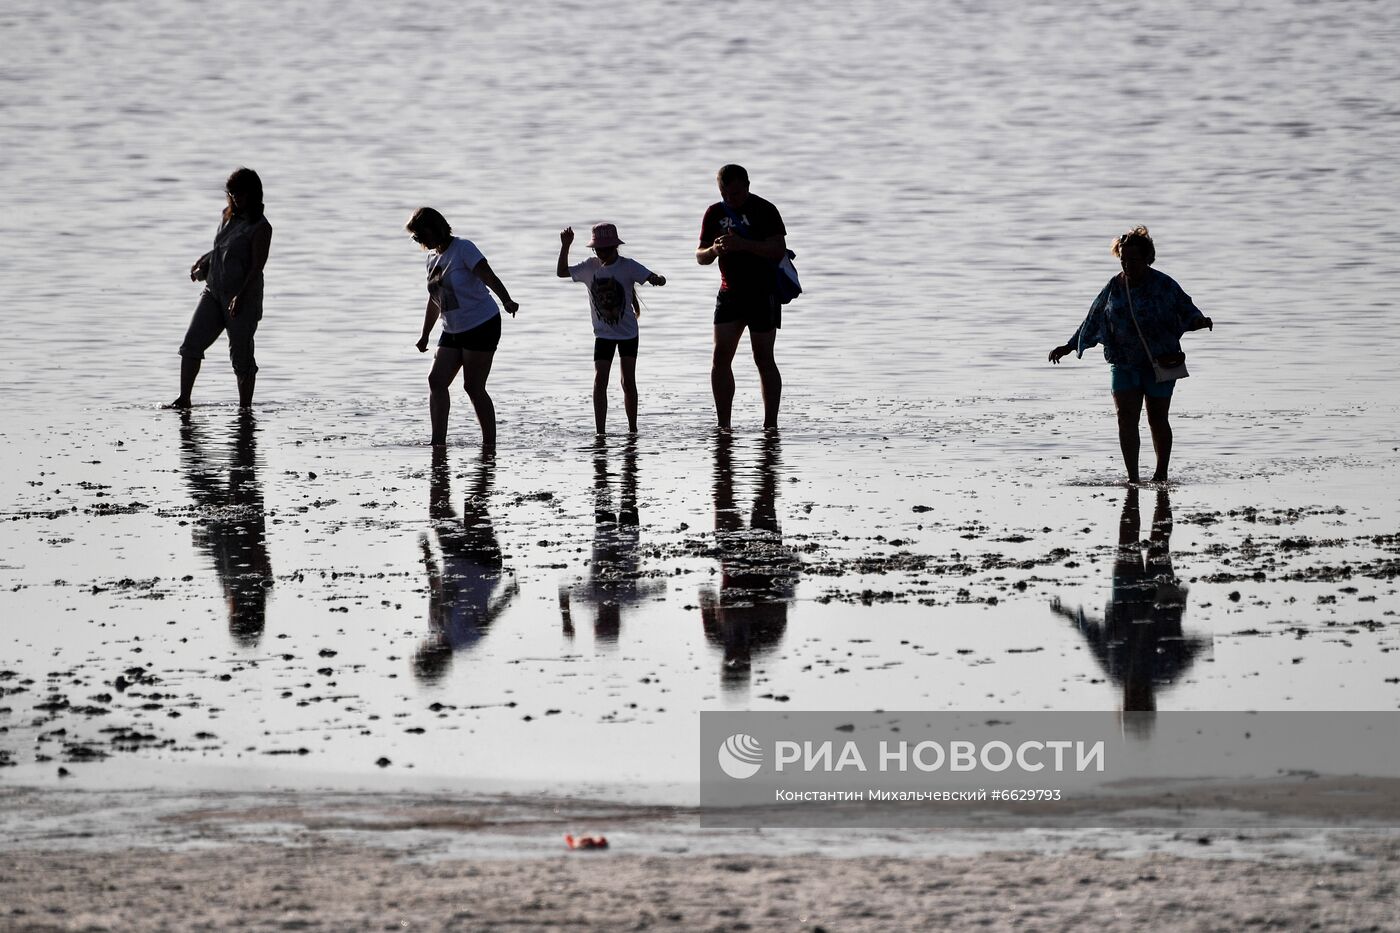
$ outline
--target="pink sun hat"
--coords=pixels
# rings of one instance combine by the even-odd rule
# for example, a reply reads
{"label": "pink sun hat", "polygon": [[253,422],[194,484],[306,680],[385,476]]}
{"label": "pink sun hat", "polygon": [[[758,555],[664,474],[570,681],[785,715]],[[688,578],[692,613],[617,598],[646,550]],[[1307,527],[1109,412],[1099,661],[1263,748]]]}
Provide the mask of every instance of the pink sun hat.
{"label": "pink sun hat", "polygon": [[623,244],[618,235],[616,227],[613,223],[597,223],[592,228],[591,238],[587,246],[591,248],[614,248]]}

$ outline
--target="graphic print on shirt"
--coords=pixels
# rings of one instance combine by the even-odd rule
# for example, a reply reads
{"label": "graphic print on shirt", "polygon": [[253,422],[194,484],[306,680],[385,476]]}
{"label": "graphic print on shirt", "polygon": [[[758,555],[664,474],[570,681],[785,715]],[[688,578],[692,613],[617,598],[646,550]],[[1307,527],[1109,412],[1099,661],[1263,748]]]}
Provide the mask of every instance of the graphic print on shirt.
{"label": "graphic print on shirt", "polygon": [[626,302],[626,294],[623,285],[618,279],[610,277],[595,277],[590,284],[591,298],[600,318],[610,326],[618,324]]}
{"label": "graphic print on shirt", "polygon": [[436,266],[428,279],[429,294],[435,297],[438,304],[440,314],[445,315],[450,310],[454,310],[459,306],[454,291],[450,286],[447,280],[447,270],[448,266],[445,262]]}

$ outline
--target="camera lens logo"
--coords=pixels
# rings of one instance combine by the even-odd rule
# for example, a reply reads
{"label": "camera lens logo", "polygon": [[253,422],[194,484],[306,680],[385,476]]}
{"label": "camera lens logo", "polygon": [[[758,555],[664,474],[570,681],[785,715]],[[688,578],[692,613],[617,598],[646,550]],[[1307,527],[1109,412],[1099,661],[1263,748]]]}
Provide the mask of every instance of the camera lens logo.
{"label": "camera lens logo", "polygon": [[753,737],[743,733],[732,735],[721,745],[718,754],[718,762],[721,768],[729,777],[740,780],[750,778],[760,770],[763,760],[762,745]]}

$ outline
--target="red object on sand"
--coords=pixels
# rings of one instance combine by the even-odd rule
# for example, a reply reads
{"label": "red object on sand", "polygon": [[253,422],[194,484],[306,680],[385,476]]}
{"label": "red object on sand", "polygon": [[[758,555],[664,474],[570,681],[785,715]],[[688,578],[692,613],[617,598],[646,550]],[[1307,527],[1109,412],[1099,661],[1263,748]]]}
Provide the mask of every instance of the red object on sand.
{"label": "red object on sand", "polygon": [[607,849],[609,845],[605,836],[581,836],[565,835],[564,839],[568,847],[573,850],[590,849]]}

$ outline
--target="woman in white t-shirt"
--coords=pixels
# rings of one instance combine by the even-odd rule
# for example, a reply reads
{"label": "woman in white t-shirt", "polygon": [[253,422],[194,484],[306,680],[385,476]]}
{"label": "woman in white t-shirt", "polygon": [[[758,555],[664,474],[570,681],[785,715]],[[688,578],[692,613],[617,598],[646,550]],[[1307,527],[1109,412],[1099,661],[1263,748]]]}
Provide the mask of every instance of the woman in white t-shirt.
{"label": "woman in white t-shirt", "polygon": [[625,408],[631,433],[637,433],[637,392],[635,372],[639,341],[638,317],[640,312],[634,289],[637,284],[665,285],[665,278],[652,272],[635,260],[619,255],[617,247],[623,244],[613,223],[594,224],[589,245],[597,255],[576,265],[568,265],[568,252],[574,236],[571,226],[561,231],[561,247],[556,270],[556,276],[587,284],[595,340],[593,400],[596,432],[604,435],[607,409],[607,384],[613,356],[620,355]]}
{"label": "woman in white t-shirt", "polygon": [[475,409],[482,433],[484,451],[494,451],[496,436],[494,405],[485,387],[501,332],[501,313],[487,289],[493,290],[512,317],[519,309],[478,248],[469,240],[452,236],[450,225],[438,211],[427,206],[416,210],[405,227],[415,242],[428,251],[427,264],[429,298],[417,350],[426,352],[431,331],[440,316],[444,323],[429,381],[432,446],[445,446],[451,385],[459,370],[463,371],[464,388]]}

